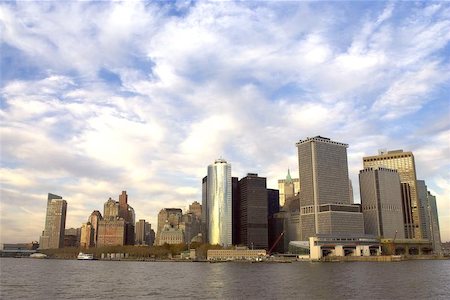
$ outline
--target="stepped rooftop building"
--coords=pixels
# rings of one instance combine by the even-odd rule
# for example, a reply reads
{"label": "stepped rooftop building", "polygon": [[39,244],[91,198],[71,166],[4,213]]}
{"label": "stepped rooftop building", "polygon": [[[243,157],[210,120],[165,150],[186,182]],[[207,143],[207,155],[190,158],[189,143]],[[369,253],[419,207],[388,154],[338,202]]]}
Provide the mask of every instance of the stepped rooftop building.
{"label": "stepped rooftop building", "polygon": [[63,248],[64,244],[65,225],[66,221],[67,203],[61,196],[56,195],[49,193],[48,195],[46,217],[45,224],[45,228],[40,239],[40,249],[48,249]]}

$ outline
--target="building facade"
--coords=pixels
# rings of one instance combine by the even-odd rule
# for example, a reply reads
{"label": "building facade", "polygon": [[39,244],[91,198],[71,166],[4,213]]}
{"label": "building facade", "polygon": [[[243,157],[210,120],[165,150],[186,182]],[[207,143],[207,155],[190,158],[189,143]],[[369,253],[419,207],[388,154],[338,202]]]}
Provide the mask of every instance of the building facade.
{"label": "building facade", "polygon": [[180,224],[182,220],[182,209],[178,208],[163,208],[158,214],[158,220],[156,238],[156,244],[159,245],[165,244],[160,240],[160,235],[166,225],[170,225],[168,226],[174,228],[179,228]]}
{"label": "building facade", "polygon": [[360,171],[359,176],[361,201],[361,205],[364,218],[364,223],[365,233],[383,238],[393,238],[404,239],[404,233],[402,203],[400,179],[396,170],[379,167],[377,168],[367,168]]}
{"label": "building facade", "polygon": [[268,224],[267,195],[266,178],[262,177],[258,177],[258,174],[249,173],[246,177],[242,178],[239,182],[239,191],[240,199],[239,203],[240,221],[239,233],[240,235],[240,243],[250,248],[267,249],[268,247]]}
{"label": "building facade", "polygon": [[206,197],[202,197],[206,201],[206,206],[204,206],[206,223],[207,241],[211,244],[219,244],[223,246],[227,246],[232,244],[232,190],[231,165],[222,159],[218,159],[213,164],[208,166],[208,173],[206,179],[206,187],[204,191],[206,190]]}
{"label": "building facade", "polygon": [[405,152],[402,150],[395,150],[393,151],[380,151],[379,155],[364,157],[363,162],[364,168],[371,167],[383,167],[397,170],[402,184],[402,195],[404,219],[405,238],[421,239],[422,237],[420,203],[418,195],[416,173],[414,157],[412,152]]}
{"label": "building facade", "polygon": [[432,244],[433,250],[435,254],[442,255],[443,253],[443,249],[441,241],[439,221],[436,201],[436,197],[433,195],[428,191],[428,211],[430,223],[430,239]]}
{"label": "building facade", "polygon": [[294,180],[291,176],[289,168],[288,171],[288,175],[287,173],[286,179],[282,179],[278,180],[279,199],[279,203],[281,207],[285,206],[287,201],[298,194],[300,190],[300,183],[299,178],[294,178]]}
{"label": "building facade", "polygon": [[358,208],[360,207],[350,204],[348,167],[347,158],[347,149],[348,145],[343,143],[332,141],[328,138],[317,136],[304,140],[300,140],[296,145],[298,149],[300,189],[299,195],[300,215],[299,225],[300,229],[300,239],[306,241],[310,237],[319,234],[326,234],[330,235],[337,234],[343,235],[348,234],[364,234],[364,228],[363,217]]}
{"label": "building facade", "polygon": [[49,249],[62,248],[64,245],[64,239],[66,218],[67,206],[67,202],[60,196],[49,193],[48,195],[45,225],[45,228],[40,239],[40,249]]}
{"label": "building facade", "polygon": [[97,246],[135,245],[135,234],[134,230],[135,222],[135,215],[134,210],[128,203],[128,196],[125,190],[123,191],[119,196],[119,201],[116,201],[110,198],[104,203],[104,215],[102,220],[98,220],[98,225]]}

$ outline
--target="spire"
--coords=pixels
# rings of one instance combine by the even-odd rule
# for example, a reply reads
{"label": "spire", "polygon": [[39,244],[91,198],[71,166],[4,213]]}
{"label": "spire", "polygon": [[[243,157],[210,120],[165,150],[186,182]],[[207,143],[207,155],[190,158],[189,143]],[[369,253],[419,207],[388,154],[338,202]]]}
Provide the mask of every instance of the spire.
{"label": "spire", "polygon": [[290,170],[288,167],[288,173],[286,177],[286,183],[291,184],[292,182],[292,178],[290,174]]}

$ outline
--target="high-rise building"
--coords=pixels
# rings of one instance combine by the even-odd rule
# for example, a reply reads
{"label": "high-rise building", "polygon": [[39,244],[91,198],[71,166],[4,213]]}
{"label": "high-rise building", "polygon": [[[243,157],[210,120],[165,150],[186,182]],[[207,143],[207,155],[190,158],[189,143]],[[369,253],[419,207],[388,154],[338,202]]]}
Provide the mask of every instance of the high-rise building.
{"label": "high-rise building", "polygon": [[119,201],[116,201],[110,198],[104,203],[104,218],[98,221],[98,230],[97,245],[100,246],[129,245],[134,245],[135,241],[134,231],[135,217],[134,209],[127,202],[128,198],[126,191],[122,191],[121,195],[119,195]]}
{"label": "high-rise building", "polygon": [[94,232],[93,241],[93,246],[95,246],[97,245],[98,233],[98,229],[99,221],[101,221],[103,219],[101,214],[98,210],[94,210],[91,214],[88,219],[88,224],[89,222],[92,226]]}
{"label": "high-rise building", "polygon": [[385,151],[379,151],[379,155],[363,157],[364,168],[373,167],[383,167],[397,170],[402,184],[402,195],[405,233],[405,237],[411,239],[422,239],[422,233],[420,215],[420,204],[418,196],[416,172],[414,157],[412,152],[404,152],[403,150]]}
{"label": "high-rise building", "polygon": [[240,226],[239,230],[240,236],[240,243],[248,247],[254,247],[259,249],[268,247],[267,201],[267,197],[266,178],[262,177],[258,177],[258,174],[248,173],[246,177],[242,178],[239,182],[239,191],[240,199],[239,203],[240,219]]}
{"label": "high-rise building", "polygon": [[195,201],[193,203],[189,205],[189,212],[192,213],[200,219],[201,219],[202,213],[202,206],[199,202]]}
{"label": "high-rise building", "polygon": [[135,244],[138,245],[145,245],[146,243],[146,237],[147,231],[146,233],[147,225],[146,227],[147,221],[146,223],[145,219],[140,219],[137,223],[136,221],[135,230],[135,240],[136,238]]}
{"label": "high-rise building", "polygon": [[328,138],[318,136],[304,140],[300,140],[296,145],[298,149],[300,189],[299,195],[300,215],[300,236],[301,240],[306,240],[310,237],[320,234],[335,235],[353,235],[364,234],[364,228],[363,217],[359,206],[350,204],[348,167],[347,158],[347,149],[348,145],[343,143],[332,141]]}
{"label": "high-rise building", "polygon": [[268,217],[270,217],[279,212],[280,210],[279,194],[279,190],[273,189],[267,189],[267,193]]}
{"label": "high-rise building", "polygon": [[419,200],[420,214],[420,218],[421,224],[420,224],[422,239],[430,239],[431,237],[431,226],[430,218],[428,210],[429,203],[428,202],[428,192],[427,187],[424,180],[418,180],[416,181],[418,200]]}
{"label": "high-rise building", "polygon": [[379,167],[377,168],[368,168],[361,170],[359,176],[361,199],[361,205],[364,218],[364,223],[365,233],[383,238],[398,239],[404,239],[404,231],[400,179],[396,170]]}
{"label": "high-rise building", "polygon": [[294,178],[294,180],[291,176],[289,168],[287,174],[286,179],[282,179],[278,180],[279,196],[279,200],[280,206],[284,207],[289,204],[285,202],[287,202],[298,194],[300,190],[300,182],[298,178]]}
{"label": "high-rise building", "polygon": [[436,200],[436,197],[433,195],[428,191],[428,211],[430,223],[430,240],[431,240],[434,253],[437,254],[442,255],[443,251],[441,241],[440,233],[440,229],[438,215]]}
{"label": "high-rise building", "polygon": [[232,244],[232,190],[231,165],[222,159],[218,159],[213,164],[208,166],[208,173],[206,179],[206,189],[204,185],[203,191],[206,191],[206,198],[204,194],[203,196],[206,206],[204,206],[206,223],[207,241],[211,244],[219,244],[224,246],[228,246]]}
{"label": "high-rise building", "polygon": [[45,228],[40,239],[40,249],[45,249],[62,248],[64,245],[64,238],[66,217],[67,207],[67,202],[60,196],[49,193],[48,195],[46,217],[45,224]]}
{"label": "high-rise building", "polygon": [[81,228],[80,247],[83,248],[89,248],[94,246],[94,229],[91,223],[87,222],[88,223],[83,223]]}
{"label": "high-rise building", "polygon": [[167,224],[170,228],[174,228],[179,229],[180,224],[182,220],[182,209],[178,208],[164,208],[159,212],[158,216],[158,220],[156,238],[156,243],[157,245],[161,245],[163,244],[160,239],[160,235],[164,230],[164,229]]}

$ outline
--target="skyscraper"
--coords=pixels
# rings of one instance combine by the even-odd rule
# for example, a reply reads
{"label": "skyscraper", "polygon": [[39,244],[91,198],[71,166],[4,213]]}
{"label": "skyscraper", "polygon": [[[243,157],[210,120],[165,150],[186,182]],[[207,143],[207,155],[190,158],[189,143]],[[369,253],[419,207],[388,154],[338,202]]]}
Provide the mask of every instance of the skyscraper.
{"label": "skyscraper", "polygon": [[359,207],[350,203],[349,188],[348,166],[347,161],[347,150],[348,145],[343,143],[332,141],[328,138],[318,136],[304,140],[300,140],[296,145],[298,149],[300,189],[299,195],[300,203],[300,235],[302,240],[306,240],[310,237],[320,234],[337,235],[355,234],[353,235],[364,234],[364,230],[363,217]]}
{"label": "skyscraper", "polygon": [[436,254],[442,255],[442,249],[440,233],[440,229],[438,215],[436,200],[436,197],[433,195],[428,191],[428,211],[430,223],[430,239],[432,243],[433,249]]}
{"label": "skyscraper", "polygon": [[420,205],[418,195],[416,174],[414,157],[412,152],[405,152],[402,150],[395,150],[393,151],[380,151],[379,155],[373,156],[363,157],[364,168],[373,167],[383,167],[397,170],[402,184],[402,194],[405,234],[406,238],[422,239],[422,233],[420,215]]}
{"label": "skyscraper", "polygon": [[49,193],[48,195],[46,217],[45,224],[45,228],[40,239],[40,248],[45,249],[62,248],[64,244],[64,235],[66,218],[67,206],[67,202],[60,196]]}
{"label": "skyscraper", "polygon": [[385,238],[391,238],[404,239],[404,231],[400,179],[396,170],[379,167],[380,168],[368,168],[361,170],[359,175],[361,198],[361,205],[364,218],[365,233]]}
{"label": "skyscraper", "polygon": [[298,178],[294,178],[294,180],[291,176],[289,168],[288,171],[286,178],[278,180],[279,196],[279,198],[280,206],[284,207],[289,203],[285,203],[287,202],[298,194],[300,189],[300,183]]}
{"label": "skyscraper", "polygon": [[267,204],[267,197],[266,178],[257,176],[259,175],[250,173],[238,182],[240,199],[239,203],[240,219],[240,226],[239,230],[240,236],[240,243],[248,247],[267,248],[268,244]]}
{"label": "skyscraper", "polygon": [[219,244],[224,246],[228,246],[232,244],[232,190],[231,169],[231,165],[227,163],[224,159],[217,159],[213,164],[208,166],[208,173],[206,179],[206,188],[204,184],[203,192],[206,190],[206,196],[203,197],[204,205],[206,224],[207,241],[211,244]]}

